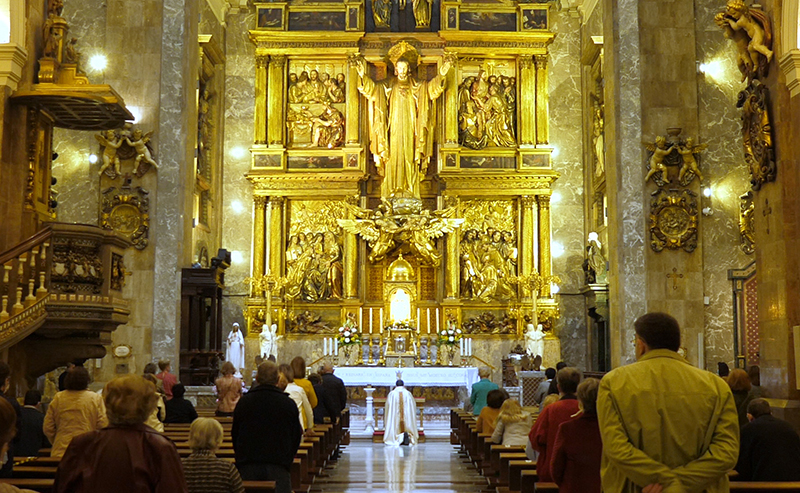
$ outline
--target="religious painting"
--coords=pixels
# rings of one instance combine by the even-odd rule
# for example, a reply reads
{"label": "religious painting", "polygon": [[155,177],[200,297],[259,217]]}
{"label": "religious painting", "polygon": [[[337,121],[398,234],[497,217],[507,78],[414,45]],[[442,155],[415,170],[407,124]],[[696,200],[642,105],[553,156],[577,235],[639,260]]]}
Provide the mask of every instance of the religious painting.
{"label": "religious painting", "polygon": [[336,156],[289,156],[287,160],[287,168],[290,169],[306,170],[323,169],[339,169],[343,168],[343,157],[340,155]]}
{"label": "religious painting", "polygon": [[311,303],[342,298],[342,278],[343,268],[342,239],[343,233],[336,220],[346,216],[344,204],[340,201],[292,201],[290,205],[290,223],[288,240],[285,252],[286,275],[285,294],[287,299]]}
{"label": "religious painting", "polygon": [[257,27],[260,29],[283,29],[283,24],[284,12],[283,8],[257,8]]}
{"label": "religious painting", "polygon": [[[517,103],[516,70],[512,61],[491,61],[476,65],[466,65],[461,72],[463,78],[458,87],[458,105],[459,143],[463,146],[472,149],[482,149],[486,147],[516,147],[516,121]],[[462,157],[462,167],[496,167],[505,168],[504,164],[495,163],[466,164]]]}
{"label": "religious painting", "polygon": [[546,168],[550,168],[550,154],[549,153],[545,154],[527,154],[522,157],[522,163],[523,167]]}
{"label": "religious painting", "polygon": [[253,157],[253,166],[257,168],[279,168],[282,166],[281,161],[281,156],[273,154],[255,154]]}
{"label": "religious painting", "polygon": [[516,210],[515,203],[510,200],[487,201],[483,200],[472,200],[461,203],[465,221],[461,228],[461,298],[469,300],[478,300],[484,302],[512,300],[516,298],[516,285],[511,281],[517,277],[517,264],[519,253],[517,243]]}
{"label": "religious painting", "polygon": [[466,169],[516,169],[516,157],[512,156],[464,156],[462,155],[460,159],[460,167]]}
{"label": "religious painting", "polygon": [[302,11],[298,12],[289,12],[289,31],[344,31],[346,27],[346,19],[345,12],[341,11],[335,12]]}
{"label": "religious painting", "polygon": [[517,17],[516,13],[480,12],[460,12],[459,21],[461,30],[476,31],[493,31],[497,32],[508,31],[517,31]]}
{"label": "religious painting", "polygon": [[526,9],[528,8],[522,10],[522,30],[547,30],[549,26],[548,17],[548,9]]}
{"label": "religious painting", "polygon": [[447,9],[447,29],[457,29],[458,27],[457,20],[458,22],[458,13],[456,7],[451,7]]}
{"label": "religious painting", "polygon": [[359,18],[360,20],[359,9],[356,7],[352,7],[348,9],[348,30],[359,30]]}

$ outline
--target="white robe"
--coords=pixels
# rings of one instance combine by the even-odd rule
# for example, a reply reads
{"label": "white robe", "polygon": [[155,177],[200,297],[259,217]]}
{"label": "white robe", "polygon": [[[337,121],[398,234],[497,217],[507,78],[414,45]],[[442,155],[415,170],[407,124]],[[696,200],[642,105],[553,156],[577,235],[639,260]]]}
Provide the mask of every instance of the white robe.
{"label": "white robe", "polygon": [[285,391],[297,406],[299,414],[299,421],[304,430],[308,429],[314,426],[313,417],[313,410],[311,406],[306,393],[304,389],[298,385],[292,382],[287,385]]}
{"label": "white robe", "polygon": [[417,444],[418,438],[416,404],[413,395],[403,387],[397,387],[387,395],[385,410],[385,425],[384,444],[396,446],[401,444],[403,440],[403,433],[407,432],[410,439],[410,444]]}
{"label": "white robe", "polygon": [[232,363],[238,374],[241,369],[245,369],[244,339],[241,330],[230,332],[227,339],[228,345],[227,349],[226,360]]}

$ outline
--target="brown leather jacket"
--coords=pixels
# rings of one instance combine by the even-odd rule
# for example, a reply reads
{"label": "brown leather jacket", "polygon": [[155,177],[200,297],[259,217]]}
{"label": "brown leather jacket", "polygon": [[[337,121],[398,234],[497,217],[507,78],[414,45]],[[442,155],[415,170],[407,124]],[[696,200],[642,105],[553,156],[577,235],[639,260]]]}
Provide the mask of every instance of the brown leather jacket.
{"label": "brown leather jacket", "polygon": [[188,493],[180,458],[174,443],[147,426],[142,424],[131,426],[113,426],[74,437],[59,465],[53,489],[54,493],[91,493],[102,492],[125,493]]}

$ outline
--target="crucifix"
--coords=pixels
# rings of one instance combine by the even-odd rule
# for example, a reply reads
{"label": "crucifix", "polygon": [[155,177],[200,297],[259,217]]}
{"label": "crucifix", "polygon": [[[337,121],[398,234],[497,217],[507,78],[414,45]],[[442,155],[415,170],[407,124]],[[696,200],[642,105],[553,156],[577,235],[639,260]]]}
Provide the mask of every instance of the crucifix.
{"label": "crucifix", "polygon": [[677,281],[680,277],[681,279],[685,276],[682,274],[678,274],[677,272],[677,268],[672,269],[673,273],[672,274],[668,274],[665,276],[669,279],[671,278],[673,282],[673,290],[677,290],[678,289],[677,285]]}
{"label": "crucifix", "polygon": [[769,204],[769,203],[768,199],[765,199],[765,203],[764,208],[762,211],[762,215],[766,220],[766,233],[768,234],[770,233],[769,222],[769,215],[770,217],[773,210]]}

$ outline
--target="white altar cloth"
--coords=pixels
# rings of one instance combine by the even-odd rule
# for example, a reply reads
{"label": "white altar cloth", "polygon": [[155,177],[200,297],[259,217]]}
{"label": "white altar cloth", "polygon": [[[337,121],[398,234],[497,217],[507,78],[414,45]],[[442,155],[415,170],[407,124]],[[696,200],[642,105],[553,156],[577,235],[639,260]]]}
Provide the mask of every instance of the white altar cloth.
{"label": "white altar cloth", "polygon": [[393,387],[397,379],[397,372],[402,371],[402,379],[407,387],[411,386],[440,387],[466,387],[468,393],[471,392],[471,385],[479,380],[478,367],[406,367],[402,368],[392,367],[336,367],[334,375],[341,378],[346,386],[384,386]]}

